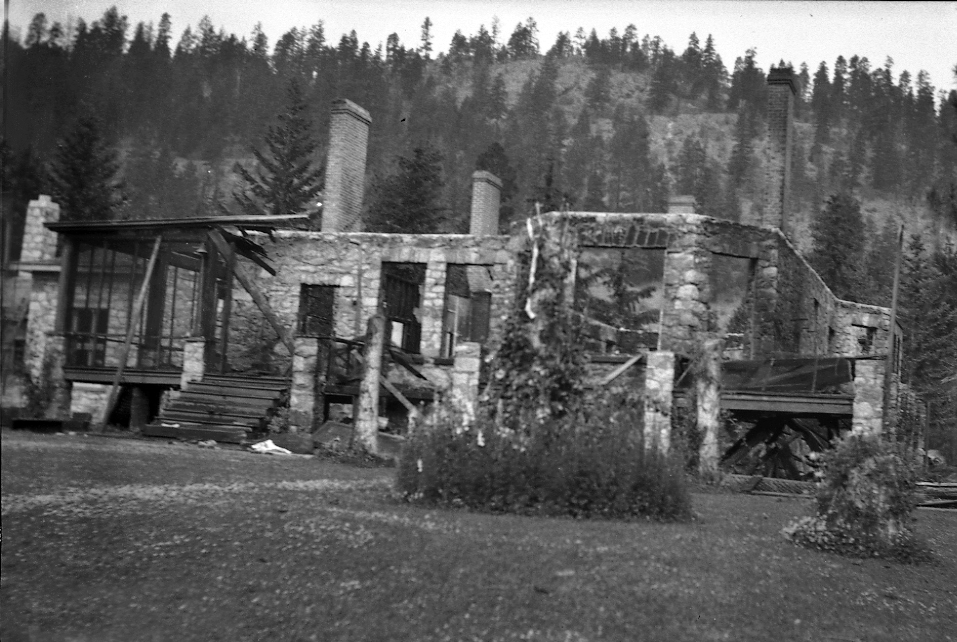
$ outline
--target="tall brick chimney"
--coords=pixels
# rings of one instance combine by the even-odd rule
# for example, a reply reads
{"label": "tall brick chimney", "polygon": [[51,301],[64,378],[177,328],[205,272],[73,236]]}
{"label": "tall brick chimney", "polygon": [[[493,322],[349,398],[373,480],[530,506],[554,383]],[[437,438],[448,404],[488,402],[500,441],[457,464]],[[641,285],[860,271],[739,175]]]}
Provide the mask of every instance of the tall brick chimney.
{"label": "tall brick chimney", "polygon": [[346,99],[340,99],[333,102],[330,129],[330,141],[325,174],[325,187],[323,196],[322,231],[327,232],[355,231],[360,216],[363,198],[369,129],[371,122],[370,114],[365,109]]}
{"label": "tall brick chimney", "polygon": [[478,236],[497,235],[498,231],[502,183],[495,175],[487,171],[480,170],[473,173],[472,178],[472,190],[470,234]]}
{"label": "tall brick chimney", "polygon": [[792,67],[772,67],[767,77],[768,89],[768,147],[766,167],[766,196],[763,224],[770,226],[777,227],[787,234],[788,221],[792,150],[792,125],[794,105],[794,97],[798,91],[799,81],[795,78]]}

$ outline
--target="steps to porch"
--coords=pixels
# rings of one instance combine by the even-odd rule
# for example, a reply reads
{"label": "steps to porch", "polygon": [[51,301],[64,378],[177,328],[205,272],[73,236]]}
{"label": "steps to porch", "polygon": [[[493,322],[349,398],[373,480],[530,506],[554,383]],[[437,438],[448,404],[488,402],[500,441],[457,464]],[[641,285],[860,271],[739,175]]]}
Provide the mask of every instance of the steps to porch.
{"label": "steps to porch", "polygon": [[277,407],[283,394],[289,390],[290,382],[286,378],[258,376],[206,375],[202,381],[191,383],[169,406],[162,410],[155,421],[143,428],[143,435],[170,438],[212,440],[230,443],[240,443],[266,430],[267,423]]}

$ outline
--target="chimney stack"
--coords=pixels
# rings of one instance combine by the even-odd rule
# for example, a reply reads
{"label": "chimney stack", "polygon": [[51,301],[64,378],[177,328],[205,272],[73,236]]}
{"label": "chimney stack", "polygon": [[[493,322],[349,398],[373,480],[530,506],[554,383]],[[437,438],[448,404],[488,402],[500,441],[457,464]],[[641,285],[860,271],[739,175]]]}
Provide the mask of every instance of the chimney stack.
{"label": "chimney stack", "polygon": [[766,195],[764,221],[766,225],[777,227],[783,232],[787,232],[791,170],[792,148],[792,125],[794,105],[794,97],[798,91],[799,81],[795,78],[792,67],[771,67],[767,77],[768,89],[768,139]]}
{"label": "chimney stack", "polygon": [[370,114],[365,109],[346,99],[333,101],[330,128],[330,140],[325,175],[325,187],[323,197],[322,232],[343,232],[354,231],[360,216],[363,198],[369,129],[371,122]]}
{"label": "chimney stack", "polygon": [[688,195],[679,195],[669,197],[668,202],[668,214],[688,214],[695,213],[696,202],[694,196]]}
{"label": "chimney stack", "polygon": [[473,173],[472,178],[472,194],[470,234],[477,236],[498,235],[499,214],[502,184],[499,178],[490,172],[481,170]]}

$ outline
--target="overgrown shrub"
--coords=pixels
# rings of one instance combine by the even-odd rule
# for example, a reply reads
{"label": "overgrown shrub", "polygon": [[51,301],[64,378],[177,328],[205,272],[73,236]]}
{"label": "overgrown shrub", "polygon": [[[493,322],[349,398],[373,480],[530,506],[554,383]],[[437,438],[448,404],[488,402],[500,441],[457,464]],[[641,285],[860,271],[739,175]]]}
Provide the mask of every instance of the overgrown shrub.
{"label": "overgrown shrub", "polygon": [[525,417],[535,428],[521,433],[502,428],[482,409],[470,424],[468,411],[450,401],[442,402],[409,439],[400,460],[397,481],[399,491],[409,500],[442,505],[462,505],[476,509],[527,514],[562,515],[586,518],[623,518],[646,517],[664,520],[683,520],[691,516],[690,494],[680,459],[644,450],[641,402],[620,392],[603,393],[563,418],[537,422],[533,411]]}
{"label": "overgrown shrub", "polygon": [[56,399],[56,387],[53,378],[53,360],[48,356],[42,361],[41,370],[38,376],[27,373],[23,378],[24,385],[23,394],[25,404],[23,408],[23,416],[29,418],[43,418]]}
{"label": "overgrown shrub", "polygon": [[865,557],[882,557],[907,561],[919,561],[929,556],[925,546],[917,540],[910,527],[911,515],[916,503],[915,493],[917,477],[916,463],[912,455],[898,445],[884,441],[877,435],[853,433],[838,442],[834,449],[824,454],[817,487],[817,512],[815,516],[801,518],[784,529],[784,535],[797,544],[850,556]]}

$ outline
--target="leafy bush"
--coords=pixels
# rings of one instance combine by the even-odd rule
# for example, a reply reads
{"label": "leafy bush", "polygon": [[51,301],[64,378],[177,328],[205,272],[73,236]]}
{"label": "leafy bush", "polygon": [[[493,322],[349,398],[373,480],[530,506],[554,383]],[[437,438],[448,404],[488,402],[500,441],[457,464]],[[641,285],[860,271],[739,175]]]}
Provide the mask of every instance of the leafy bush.
{"label": "leafy bush", "polygon": [[460,505],[489,511],[605,518],[647,517],[664,520],[688,519],[691,513],[690,495],[680,460],[644,449],[641,400],[619,393],[602,393],[576,411],[561,418],[538,422],[533,411],[524,416],[535,428],[519,433],[501,427],[481,409],[471,423],[468,410],[449,400],[437,405],[425,424],[412,432],[400,459],[397,480],[398,489],[408,500],[441,505]]}
{"label": "leafy bush", "polygon": [[817,515],[805,517],[784,528],[784,535],[800,545],[857,557],[882,557],[907,561],[919,561],[926,558],[928,554],[923,544],[918,541],[910,528],[911,514],[916,504],[915,493],[917,477],[914,457],[897,445],[883,441],[879,436],[853,433],[840,441],[832,451],[825,453],[817,487]]}

